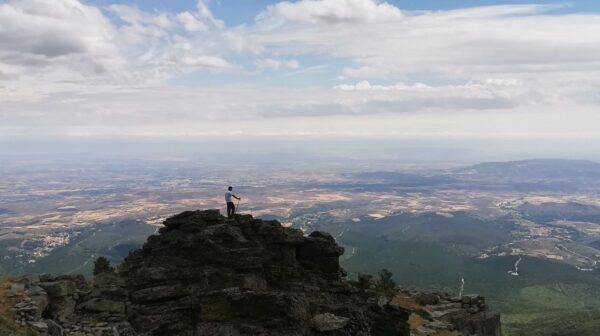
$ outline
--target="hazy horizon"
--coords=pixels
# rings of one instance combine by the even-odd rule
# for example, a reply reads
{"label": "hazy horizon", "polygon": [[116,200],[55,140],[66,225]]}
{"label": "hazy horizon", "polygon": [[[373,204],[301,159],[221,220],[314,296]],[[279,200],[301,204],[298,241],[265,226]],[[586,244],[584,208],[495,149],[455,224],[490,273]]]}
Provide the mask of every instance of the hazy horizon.
{"label": "hazy horizon", "polygon": [[392,169],[396,165],[419,164],[432,167],[461,166],[492,161],[512,161],[534,159],[556,159],[600,161],[599,142],[550,140],[530,141],[508,140],[429,140],[346,137],[290,137],[264,136],[246,137],[233,136],[220,138],[212,137],[149,137],[106,139],[98,138],[50,138],[43,141],[34,139],[0,139],[0,156],[6,163],[17,160],[24,161],[46,160],[50,161],[75,160],[82,162],[98,160],[129,160],[142,159],[153,160],[202,161],[215,164],[258,164],[284,166],[303,164],[312,164],[317,169],[319,165],[348,163],[382,165]]}

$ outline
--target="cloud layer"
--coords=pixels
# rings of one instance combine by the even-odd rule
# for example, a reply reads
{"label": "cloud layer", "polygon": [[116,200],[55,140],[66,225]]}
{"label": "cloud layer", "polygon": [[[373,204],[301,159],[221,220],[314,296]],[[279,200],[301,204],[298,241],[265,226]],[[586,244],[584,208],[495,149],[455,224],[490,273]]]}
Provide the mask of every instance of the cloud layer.
{"label": "cloud layer", "polygon": [[[325,118],[336,118],[344,131],[383,133],[391,119],[416,133],[443,134],[455,131],[468,135],[477,131],[455,126],[457,120],[492,133],[510,133],[504,116],[516,116],[530,121],[530,133],[577,135],[587,131],[587,125],[596,120],[592,112],[600,102],[600,14],[559,14],[555,5],[505,5],[430,12],[409,12],[381,0],[316,0],[284,1],[267,6],[252,22],[233,27],[213,15],[207,1],[198,1],[196,7],[182,12],[146,12],[128,5],[116,4],[100,8],[74,0],[10,0],[0,4],[0,128],[6,134],[90,132],[95,134],[159,133],[158,129],[176,129],[184,133],[200,133],[210,125],[219,126],[235,120],[241,123],[240,132],[262,131],[267,132],[334,132],[320,126]],[[545,126],[543,121],[549,110],[555,115]],[[562,110],[566,122],[555,122]],[[496,127],[485,122],[498,117]]]}

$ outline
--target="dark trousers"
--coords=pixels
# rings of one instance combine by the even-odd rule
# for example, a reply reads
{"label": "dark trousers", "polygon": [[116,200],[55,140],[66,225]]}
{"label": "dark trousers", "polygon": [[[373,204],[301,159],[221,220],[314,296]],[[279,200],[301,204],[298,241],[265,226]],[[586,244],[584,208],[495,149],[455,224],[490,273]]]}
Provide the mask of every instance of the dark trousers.
{"label": "dark trousers", "polygon": [[227,213],[228,217],[232,217],[235,213],[235,206],[233,202],[227,202]]}

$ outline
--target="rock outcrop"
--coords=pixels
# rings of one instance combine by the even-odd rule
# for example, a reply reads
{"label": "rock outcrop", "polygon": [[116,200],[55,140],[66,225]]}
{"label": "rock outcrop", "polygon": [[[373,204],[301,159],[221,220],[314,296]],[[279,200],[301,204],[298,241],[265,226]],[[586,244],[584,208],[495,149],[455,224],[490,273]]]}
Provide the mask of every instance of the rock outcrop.
{"label": "rock outcrop", "polygon": [[[327,232],[314,232],[306,237],[300,230],[283,227],[278,221],[263,221],[247,215],[225,218],[216,210],[183,212],[166,220],[158,234],[150,236],[142,248],[131,253],[118,268],[117,272],[97,275],[91,284],[78,275],[50,276],[23,276],[11,285],[17,299],[13,309],[20,325],[36,330],[40,335],[63,336],[170,336],[218,336],[255,335],[268,336],[341,335],[406,336],[410,334],[408,319],[413,310],[391,302],[373,290],[359,288],[344,280],[345,273],[338,263],[343,250]],[[420,331],[451,329],[459,335],[500,336],[497,315],[488,314],[484,303],[479,296],[466,296],[458,302],[434,294],[418,298],[428,319]]]}
{"label": "rock outcrop", "polygon": [[418,336],[454,335],[458,336],[462,335],[501,336],[500,314],[488,311],[484,298],[475,294],[470,294],[459,297],[453,297],[446,293],[424,293],[414,290],[403,290],[395,298],[393,303],[411,311],[410,322],[411,335]]}
{"label": "rock outcrop", "polygon": [[315,232],[306,237],[300,230],[284,227],[277,221],[264,221],[245,215],[227,220],[216,211],[185,212],[167,220],[157,236],[150,237],[142,249],[131,254],[120,267],[119,271],[130,299],[127,311],[128,319],[135,330],[142,335],[389,335],[408,335],[406,312],[400,308],[377,304],[379,297],[372,292],[360,290],[341,280],[345,273],[340,267],[338,259],[343,250],[328,233]]}
{"label": "rock outcrop", "polygon": [[[43,275],[27,275],[15,279],[15,283],[11,284],[12,298],[15,303],[12,309],[18,325],[31,331],[35,331],[38,336],[92,336],[100,335],[113,336],[136,335],[126,319],[125,310],[126,294],[119,297],[118,305],[124,309],[116,311],[110,306],[100,304],[94,305],[95,302],[103,302],[109,298],[108,289],[113,288],[121,282],[116,274],[97,276],[91,286],[82,275],[63,275],[57,276],[45,274]],[[106,277],[110,279],[107,284]]]}

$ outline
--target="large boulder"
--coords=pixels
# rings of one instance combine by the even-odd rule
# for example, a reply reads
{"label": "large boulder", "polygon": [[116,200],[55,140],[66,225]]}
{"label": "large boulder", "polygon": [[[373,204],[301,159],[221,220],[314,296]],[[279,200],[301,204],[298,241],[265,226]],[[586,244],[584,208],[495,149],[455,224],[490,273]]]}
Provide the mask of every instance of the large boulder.
{"label": "large boulder", "polygon": [[[46,275],[39,278],[42,282],[37,283],[39,287],[44,289],[47,294],[49,301],[49,303],[45,311],[45,315],[59,322],[65,322],[74,312],[76,305],[76,300],[75,296],[77,292],[77,285],[80,279],[78,278],[67,276],[62,276],[62,278]],[[73,280],[77,278],[76,282]]]}
{"label": "large boulder", "polygon": [[66,280],[59,280],[61,281],[45,282],[39,282],[39,286],[44,289],[50,298],[56,298],[75,295],[76,287],[74,282]]}
{"label": "large boulder", "polygon": [[339,316],[329,313],[322,314],[318,314],[313,317],[312,322],[313,327],[318,331],[322,332],[342,329],[348,324],[349,318]]}
{"label": "large boulder", "polygon": [[130,254],[118,269],[125,290],[128,294],[127,317],[139,335],[278,335],[283,336],[322,335],[377,335],[376,331],[383,328],[386,333],[381,335],[408,335],[407,313],[401,310],[383,309],[377,305],[377,297],[371,292],[355,288],[342,280],[344,273],[339,264],[339,257],[344,251],[327,232],[316,232],[306,237],[300,230],[285,227],[276,221],[264,221],[245,215],[227,219],[214,210],[204,211],[189,211],[167,219],[157,235],[151,236],[141,249]]}

